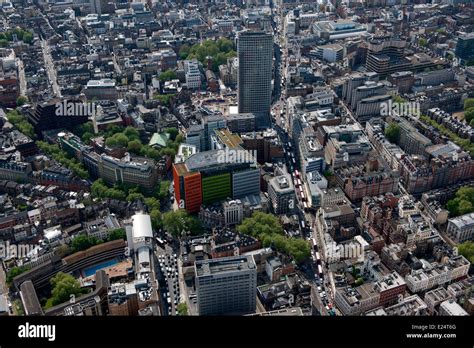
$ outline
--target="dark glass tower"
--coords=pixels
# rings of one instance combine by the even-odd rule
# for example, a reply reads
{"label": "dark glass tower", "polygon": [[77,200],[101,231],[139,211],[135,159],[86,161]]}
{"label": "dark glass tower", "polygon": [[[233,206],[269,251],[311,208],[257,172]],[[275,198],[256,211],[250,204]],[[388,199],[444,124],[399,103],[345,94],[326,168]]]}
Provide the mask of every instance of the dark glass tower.
{"label": "dark glass tower", "polygon": [[270,118],[270,111],[272,90],[271,83],[272,78],[273,46],[273,36],[264,32],[252,31],[245,31],[239,34],[238,41],[238,56],[239,60],[238,83],[238,101],[239,113],[253,113],[256,117],[256,127],[260,129],[269,127],[271,123]]}

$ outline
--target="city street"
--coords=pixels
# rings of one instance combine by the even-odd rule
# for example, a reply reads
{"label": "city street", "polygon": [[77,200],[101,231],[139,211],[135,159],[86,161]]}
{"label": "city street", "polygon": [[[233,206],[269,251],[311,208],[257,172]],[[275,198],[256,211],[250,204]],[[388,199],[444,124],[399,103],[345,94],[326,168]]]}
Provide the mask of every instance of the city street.
{"label": "city street", "polygon": [[56,71],[51,54],[50,48],[46,40],[42,40],[41,43],[44,61],[46,70],[47,70],[47,75],[52,87],[54,95],[57,97],[61,97],[61,93],[60,88],[57,82],[57,78]]}

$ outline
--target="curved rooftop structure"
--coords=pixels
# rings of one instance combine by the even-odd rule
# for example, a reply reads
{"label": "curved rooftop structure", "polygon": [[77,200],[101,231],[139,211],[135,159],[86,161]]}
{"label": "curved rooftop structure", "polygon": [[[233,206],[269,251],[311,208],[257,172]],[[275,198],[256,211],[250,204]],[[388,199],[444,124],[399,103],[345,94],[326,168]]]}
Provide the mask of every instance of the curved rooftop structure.
{"label": "curved rooftop structure", "polygon": [[142,213],[138,213],[132,216],[133,228],[133,237],[136,238],[153,238],[153,234],[152,229],[151,220],[149,215]]}

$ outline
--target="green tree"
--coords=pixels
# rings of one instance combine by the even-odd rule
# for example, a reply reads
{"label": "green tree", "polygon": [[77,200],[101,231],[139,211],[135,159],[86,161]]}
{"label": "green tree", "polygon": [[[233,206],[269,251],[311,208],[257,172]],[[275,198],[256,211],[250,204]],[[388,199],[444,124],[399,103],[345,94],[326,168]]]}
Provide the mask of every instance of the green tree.
{"label": "green tree", "polygon": [[456,193],[454,198],[448,201],[446,207],[452,217],[466,214],[474,212],[474,187],[463,186]]}
{"label": "green tree", "polygon": [[106,146],[114,148],[119,147],[127,147],[129,142],[129,140],[127,136],[123,133],[117,133],[106,139],[106,143],[105,141]]}
{"label": "green tree", "polygon": [[144,195],[140,193],[129,193],[127,197],[127,201],[132,202],[139,200],[143,201],[144,199]]}
{"label": "green tree", "polygon": [[128,128],[127,126],[123,132],[123,133],[127,138],[130,141],[135,141],[133,140],[140,141],[140,135],[137,129],[129,126]]}
{"label": "green tree", "polygon": [[464,139],[460,137],[455,133],[448,129],[444,126],[431,119],[425,115],[421,115],[420,118],[421,121],[437,129],[441,134],[446,136],[450,138],[450,140],[468,152],[474,157],[474,144],[468,139]]}
{"label": "green tree", "polygon": [[385,135],[389,141],[393,143],[397,143],[399,142],[400,134],[400,128],[398,124],[394,122],[392,122],[391,121],[385,130]]}
{"label": "green tree", "polygon": [[82,124],[74,128],[73,133],[79,137],[80,137],[83,142],[88,143],[90,142],[90,139],[94,137],[94,129],[93,125],[91,121]]}
{"label": "green tree", "polygon": [[198,59],[202,64],[207,65],[208,59],[211,59],[213,63],[212,68],[215,72],[218,72],[218,66],[226,63],[227,59],[236,56],[235,47],[234,43],[230,40],[225,38],[221,38],[216,41],[210,40],[206,40],[203,42],[192,46],[188,51],[186,47],[180,54],[181,57],[187,57],[184,59]]}
{"label": "green tree", "polygon": [[14,267],[10,269],[7,273],[6,278],[6,283],[11,284],[14,278],[19,275],[29,270],[29,268],[24,266],[19,266],[21,267]]}
{"label": "green tree", "polygon": [[177,311],[179,316],[187,316],[188,314],[188,309],[186,303],[179,303],[177,306]]}
{"label": "green tree", "polygon": [[24,96],[19,96],[16,101],[17,106],[21,106],[27,103],[28,102],[28,98]]}
{"label": "green tree", "polygon": [[157,198],[161,200],[165,199],[168,196],[169,192],[170,181],[166,180],[162,180],[156,193]]}
{"label": "green tree", "polygon": [[170,70],[170,69],[163,72],[159,75],[159,78],[161,82],[169,81],[173,80],[177,78],[176,72],[174,70]]}
{"label": "green tree", "polygon": [[93,237],[90,237],[86,235],[82,234],[77,236],[72,240],[71,247],[74,252],[85,250],[95,245],[100,244],[100,242],[97,238]]}
{"label": "green tree", "polygon": [[182,45],[179,51],[179,53],[180,59],[184,60],[187,59],[187,58],[190,53],[190,46],[186,44],[185,44],[183,45]]}
{"label": "green tree", "polygon": [[179,131],[178,129],[174,127],[171,127],[166,129],[166,134],[167,132],[170,136],[170,139],[173,141],[175,141],[176,138],[179,133]]}
{"label": "green tree", "polygon": [[20,114],[16,110],[12,110],[7,113],[7,120],[15,126],[18,130],[29,137],[33,139],[35,139],[36,135],[33,127],[26,118],[26,117]]}
{"label": "green tree", "polygon": [[120,133],[124,131],[124,127],[118,125],[112,124],[107,126],[105,131],[104,134],[105,138],[111,137],[112,136],[118,133]]}
{"label": "green tree", "polygon": [[108,187],[103,180],[104,179],[97,179],[91,186],[91,192],[94,197],[100,198],[104,198],[108,189]]}
{"label": "green tree", "polygon": [[78,296],[87,292],[87,289],[82,289],[79,282],[71,275],[63,272],[60,272],[50,279],[50,282],[52,287],[51,294],[51,298],[47,301],[46,308],[52,307],[70,300],[72,295],[74,296]]}
{"label": "green tree", "polygon": [[73,253],[73,250],[67,245],[63,245],[56,247],[54,250],[55,254],[62,258],[69,255]]}
{"label": "green tree", "polygon": [[117,229],[110,231],[108,237],[108,241],[111,241],[121,239],[126,240],[126,233],[124,228],[121,228]]}
{"label": "green tree", "polygon": [[176,211],[170,211],[162,214],[162,220],[163,226],[173,237],[179,238],[185,234],[189,233],[192,235],[197,235],[203,232],[202,226],[199,220],[196,217],[189,215],[185,210],[181,209]]}
{"label": "green tree", "polygon": [[158,100],[162,105],[167,106],[169,107],[171,103],[171,98],[175,95],[173,94],[167,94],[161,95],[163,94],[156,94],[158,95],[154,95],[153,99]]}
{"label": "green tree", "polygon": [[474,264],[474,242],[470,241],[467,241],[463,243],[458,245],[458,250],[459,254],[463,255],[465,258],[469,260],[471,264]]}
{"label": "green tree", "polygon": [[250,235],[258,238],[262,235],[280,234],[284,234],[283,228],[280,223],[277,217],[271,214],[267,214],[260,212],[256,212],[249,218],[244,219],[242,223],[237,227],[238,232],[244,234]]}
{"label": "green tree", "polygon": [[324,177],[328,178],[333,176],[333,174],[330,170],[326,170],[326,172],[325,170],[323,174],[324,176]]}
{"label": "green tree", "polygon": [[94,137],[94,134],[89,132],[85,132],[82,136],[81,139],[85,144],[89,144],[91,143],[91,139]]}
{"label": "green tree", "polygon": [[470,123],[473,119],[474,121],[474,107],[469,107],[464,113],[464,117],[467,123]]}
{"label": "green tree", "polygon": [[470,109],[470,108],[474,107],[474,98],[468,98],[464,100],[464,110]]}
{"label": "green tree", "polygon": [[426,39],[422,38],[420,38],[419,41],[419,45],[422,47],[426,47],[428,43]]}
{"label": "green tree", "polygon": [[262,243],[264,247],[268,247],[272,245],[275,249],[292,257],[298,263],[299,263],[307,259],[310,255],[311,250],[308,242],[302,239],[284,237],[284,231],[277,217],[273,215],[260,212],[256,212],[249,218],[247,218],[236,228],[239,233],[250,235],[259,239]]}
{"label": "green tree", "polygon": [[122,201],[126,200],[127,195],[126,194],[126,193],[118,189],[114,188],[108,188],[106,192],[106,197],[111,199],[122,200]]}
{"label": "green tree", "polygon": [[226,38],[221,38],[217,40],[217,44],[219,51],[226,53],[227,53],[233,50],[234,49],[234,45],[232,41]]}
{"label": "green tree", "polygon": [[147,207],[148,207],[149,211],[152,211],[154,209],[159,210],[160,208],[160,203],[158,199],[154,197],[148,197],[144,199],[144,202]]}
{"label": "green tree", "polygon": [[78,176],[86,180],[89,176],[88,172],[81,163],[80,163],[74,158],[72,158],[56,144],[49,144],[43,141],[36,141],[38,148],[45,153],[51,156],[54,160],[58,162],[65,167],[70,169]]}
{"label": "green tree", "polygon": [[162,227],[163,225],[163,221],[161,212],[157,208],[153,208],[150,212],[150,218],[152,223],[152,227],[155,229],[158,229]]}
{"label": "green tree", "polygon": [[31,44],[33,40],[33,38],[34,38],[32,33],[28,32],[26,33],[25,33],[23,37],[23,41],[28,44]]}
{"label": "green tree", "polygon": [[128,142],[127,149],[130,152],[136,154],[140,154],[143,144],[138,140],[133,140]]}

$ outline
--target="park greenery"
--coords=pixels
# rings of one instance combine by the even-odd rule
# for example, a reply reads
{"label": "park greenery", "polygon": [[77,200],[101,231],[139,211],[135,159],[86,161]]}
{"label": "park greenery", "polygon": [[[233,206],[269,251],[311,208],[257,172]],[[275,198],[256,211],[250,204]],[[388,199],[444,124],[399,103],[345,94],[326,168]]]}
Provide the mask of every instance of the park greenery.
{"label": "park greenery", "polygon": [[8,47],[10,43],[14,41],[14,37],[16,34],[16,38],[18,41],[22,41],[25,43],[30,44],[34,41],[33,40],[34,37],[32,32],[18,28],[14,28],[16,29],[9,30],[2,33],[0,33],[0,47]]}
{"label": "park greenery", "polygon": [[170,138],[165,147],[159,149],[142,143],[138,130],[130,126],[125,128],[120,126],[115,125],[111,126],[95,135],[94,134],[93,126],[91,122],[87,122],[76,128],[74,134],[81,138],[84,143],[89,144],[91,139],[96,136],[104,136],[106,146],[113,148],[126,148],[128,152],[137,155],[150,158],[157,161],[162,159],[165,156],[170,156],[173,160],[180,145],[184,139],[183,135],[179,133],[178,129],[174,127],[167,128],[165,132],[170,134]]}
{"label": "park greenery", "polygon": [[14,110],[7,112],[7,120],[21,132],[31,138],[34,139],[36,136],[33,126],[29,122],[25,116],[21,115],[18,111]]}
{"label": "park greenery", "polygon": [[50,156],[56,161],[60,163],[63,166],[73,171],[73,173],[83,179],[89,178],[88,171],[84,167],[82,163],[78,162],[75,158],[71,157],[68,153],[63,150],[56,144],[50,144],[46,142],[42,141],[36,141],[38,148],[45,153]]}
{"label": "park greenery", "polygon": [[50,279],[50,283],[52,287],[51,296],[43,307],[47,309],[65,302],[70,300],[72,296],[77,297],[90,291],[89,290],[81,287],[79,281],[75,279],[72,275],[66,273],[60,272]]}
{"label": "park greenery", "polygon": [[93,125],[91,121],[82,124],[75,128],[73,132],[76,136],[80,137],[83,142],[90,145],[90,140],[95,137],[103,136],[106,139],[113,136],[114,134],[122,132],[125,130],[125,127],[119,125],[113,124],[107,126],[105,130],[102,130],[95,134]]}
{"label": "park greenery", "polygon": [[117,132],[107,137],[105,142],[106,146],[113,148],[126,148],[128,152],[133,154],[151,158],[155,160],[159,160],[166,156],[170,156],[173,160],[178,150],[179,146],[184,139],[183,135],[175,128],[169,128],[165,131],[170,134],[170,138],[167,143],[166,146],[158,149],[151,146],[142,144],[138,131],[132,127],[127,127],[122,131]]}
{"label": "park greenery", "polygon": [[310,246],[308,242],[303,239],[293,238],[289,238],[284,235],[284,231],[277,217],[273,215],[260,212],[255,212],[250,218],[246,218],[237,228],[237,232],[258,238],[262,243],[264,247],[272,246],[277,250],[292,257],[297,263],[299,263],[307,259],[310,255]]}
{"label": "park greenery", "polygon": [[385,130],[385,135],[388,140],[392,143],[398,144],[400,137],[400,128],[398,124],[394,122],[390,122],[386,129]]}
{"label": "park greenery", "polygon": [[464,101],[464,117],[467,123],[474,127],[474,98],[469,98]]}
{"label": "park greenery", "polygon": [[467,259],[469,260],[471,264],[474,264],[474,242],[470,241],[467,241],[458,245],[458,253],[462,255]]}
{"label": "park greenery", "polygon": [[82,124],[76,127],[73,132],[76,136],[80,137],[82,141],[86,144],[90,144],[90,140],[97,135],[94,134],[94,129],[93,125],[91,121]]}
{"label": "park greenery", "polygon": [[452,141],[459,146],[472,155],[474,155],[474,144],[468,139],[464,139],[459,136],[444,126],[431,119],[425,115],[421,115],[420,120],[426,124],[432,126],[437,129],[443,135],[447,136]]}
{"label": "park greenery", "polygon": [[474,187],[463,186],[456,193],[454,198],[448,201],[446,207],[450,214],[450,216],[454,217],[474,212]]}
{"label": "park greenery", "polygon": [[196,59],[206,66],[208,59],[212,59],[212,70],[217,73],[219,65],[225,64],[228,59],[236,56],[235,47],[234,43],[230,40],[225,38],[221,38],[215,41],[213,40],[206,40],[201,43],[196,44],[192,46],[184,45],[180,48],[179,54],[180,58],[189,60]]}
{"label": "park greenery", "polygon": [[203,233],[203,229],[200,220],[194,216],[188,214],[184,209],[181,209],[176,211],[170,211],[162,214],[162,220],[163,228],[176,238],[180,238],[185,235],[198,235]]}

